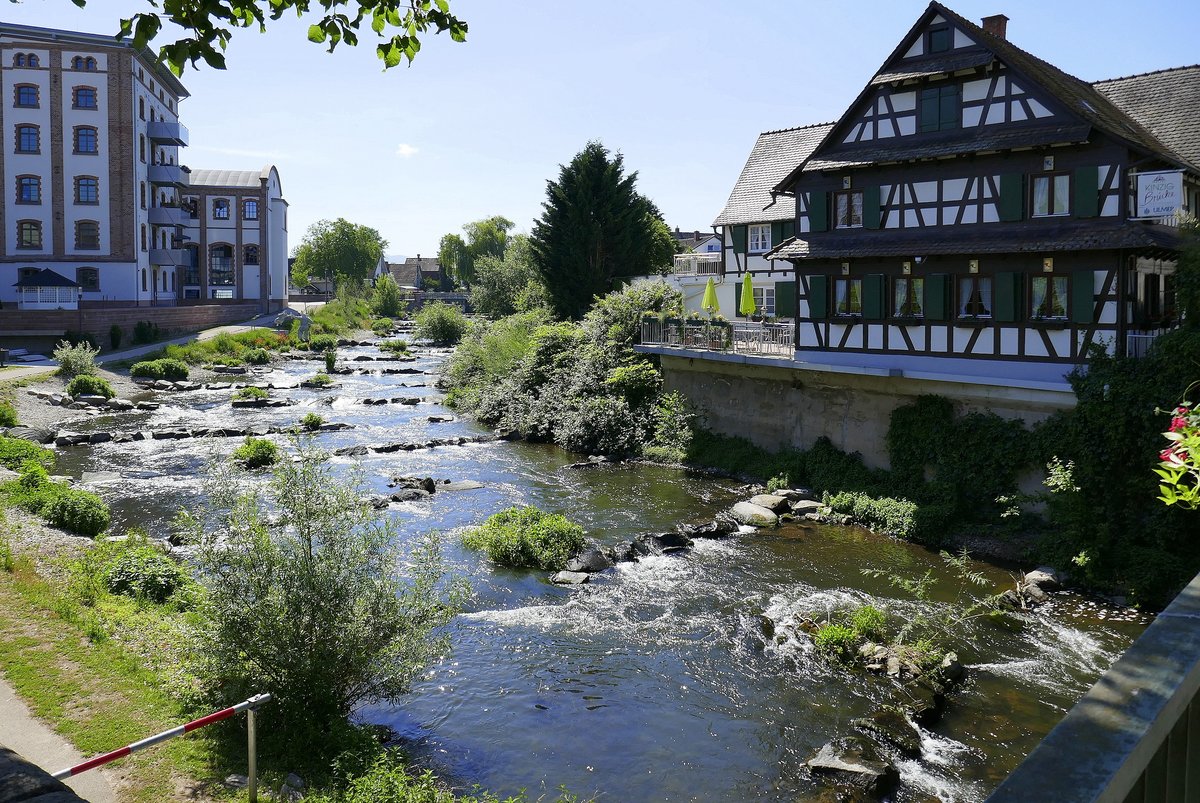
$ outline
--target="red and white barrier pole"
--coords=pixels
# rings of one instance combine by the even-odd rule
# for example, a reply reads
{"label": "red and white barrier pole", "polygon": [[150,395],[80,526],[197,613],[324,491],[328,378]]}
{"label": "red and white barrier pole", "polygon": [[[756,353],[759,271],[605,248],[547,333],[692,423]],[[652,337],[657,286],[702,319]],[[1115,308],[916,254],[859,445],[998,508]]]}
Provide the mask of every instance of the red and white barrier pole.
{"label": "red and white barrier pole", "polygon": [[271,699],[271,694],[259,694],[233,706],[198,719],[183,725],[162,732],[105,754],[92,758],[72,767],[53,773],[53,778],[60,779],[67,778],[108,763],[169,739],[198,729],[213,723],[227,719],[241,712],[254,709]]}

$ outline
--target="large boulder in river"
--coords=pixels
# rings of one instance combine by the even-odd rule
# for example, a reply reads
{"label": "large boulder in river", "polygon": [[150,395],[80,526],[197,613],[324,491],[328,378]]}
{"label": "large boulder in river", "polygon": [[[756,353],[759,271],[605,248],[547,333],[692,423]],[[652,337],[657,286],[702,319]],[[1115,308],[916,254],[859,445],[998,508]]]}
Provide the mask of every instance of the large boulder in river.
{"label": "large boulder in river", "polygon": [[785,497],[772,494],[759,494],[752,497],[748,502],[768,509],[777,514],[787,512],[791,509],[788,501]]}
{"label": "large boulder in river", "polygon": [[605,552],[598,548],[591,548],[572,558],[565,566],[567,572],[577,572],[592,573],[602,571],[611,567],[614,563]]}
{"label": "large boulder in river", "polygon": [[918,758],[921,754],[921,743],[919,730],[909,721],[902,710],[886,706],[867,717],[853,720],[851,724],[854,728],[872,737],[886,749],[890,748],[906,758]]}
{"label": "large boulder in river", "polygon": [[737,502],[730,511],[734,519],[741,524],[759,527],[774,527],[778,525],[778,517],[774,512],[762,506],[749,502]]}
{"label": "large boulder in river", "polygon": [[552,583],[559,585],[580,585],[589,581],[589,574],[581,572],[561,571],[550,577]]}
{"label": "large boulder in river", "polygon": [[837,783],[881,797],[886,795],[896,788],[899,780],[899,773],[893,765],[882,759],[875,747],[868,741],[859,737],[851,736],[837,739],[823,746],[814,757],[807,761],[806,765],[814,775],[825,776]]}
{"label": "large boulder in river", "polygon": [[797,516],[803,516],[807,514],[818,514],[823,506],[821,502],[813,500],[799,500],[791,504],[792,513]]}
{"label": "large boulder in river", "polygon": [[1053,568],[1047,566],[1043,566],[1025,574],[1024,579],[1024,583],[1029,586],[1037,586],[1042,591],[1048,592],[1057,590],[1060,586],[1060,579],[1057,573]]}

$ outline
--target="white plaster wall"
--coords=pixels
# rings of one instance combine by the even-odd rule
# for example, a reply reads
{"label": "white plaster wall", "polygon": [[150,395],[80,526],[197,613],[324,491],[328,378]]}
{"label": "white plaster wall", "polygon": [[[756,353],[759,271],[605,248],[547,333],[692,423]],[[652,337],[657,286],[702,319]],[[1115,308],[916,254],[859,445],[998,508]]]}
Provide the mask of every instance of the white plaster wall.
{"label": "white plaster wall", "polygon": [[[3,49],[0,88],[0,101],[3,105],[3,130],[0,134],[3,150],[5,186],[0,189],[0,195],[4,200],[4,224],[6,229],[7,255],[35,257],[52,254],[53,239],[52,218],[53,197],[57,191],[51,176],[50,82],[50,72],[45,69],[20,69],[10,67],[15,53],[31,53],[37,55],[43,68],[49,65],[49,52],[19,45]],[[42,200],[40,205],[15,204],[17,175],[36,175],[41,177]],[[15,128],[21,124],[31,124],[40,127],[40,154],[15,154]],[[19,220],[36,220],[42,223],[42,249],[20,249],[16,247]],[[16,84],[31,84],[38,87],[39,108],[13,108],[14,89]]]}

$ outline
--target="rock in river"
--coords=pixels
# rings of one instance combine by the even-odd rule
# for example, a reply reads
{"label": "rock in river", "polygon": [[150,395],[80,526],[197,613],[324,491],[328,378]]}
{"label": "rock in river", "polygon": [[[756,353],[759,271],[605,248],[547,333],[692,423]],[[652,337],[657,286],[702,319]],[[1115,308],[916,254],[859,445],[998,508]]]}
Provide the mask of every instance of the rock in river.
{"label": "rock in river", "polygon": [[580,585],[589,581],[589,575],[583,572],[561,571],[551,577],[551,582],[560,585]]}
{"label": "rock in river", "polygon": [[825,745],[806,764],[815,775],[827,776],[836,782],[880,796],[887,794],[898,785],[899,775],[895,767],[881,758],[874,746],[864,739],[852,736],[837,739]]}
{"label": "rock in river", "polygon": [[752,497],[748,502],[765,508],[777,514],[790,511],[790,506],[788,500],[781,496],[770,494],[759,494]]}
{"label": "rock in river", "polygon": [[751,502],[737,502],[730,511],[735,520],[742,524],[760,527],[775,527],[778,523],[778,517],[773,511]]}
{"label": "rock in river", "polygon": [[611,567],[614,563],[605,552],[597,548],[592,548],[572,558],[565,567],[568,572],[577,572],[590,573],[602,571]]}

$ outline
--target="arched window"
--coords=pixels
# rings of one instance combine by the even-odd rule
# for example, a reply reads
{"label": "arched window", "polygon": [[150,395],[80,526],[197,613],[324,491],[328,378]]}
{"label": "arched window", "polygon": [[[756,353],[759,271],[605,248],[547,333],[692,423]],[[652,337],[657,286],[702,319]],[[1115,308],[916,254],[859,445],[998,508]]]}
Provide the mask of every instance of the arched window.
{"label": "arched window", "polygon": [[87,57],[84,61],[84,71],[97,71],[97,60],[92,57]]}
{"label": "arched window", "polygon": [[142,163],[146,163],[146,142],[145,135],[139,134],[139,158]]}
{"label": "arched window", "polygon": [[248,265],[255,265],[259,264],[259,250],[258,246],[253,244],[244,246],[244,253],[243,264]]}
{"label": "arched window", "polygon": [[40,66],[40,62],[39,57],[35,54],[27,54],[27,66],[31,68],[36,68]]}
{"label": "arched window", "polygon": [[140,184],[140,205],[142,209],[146,209],[146,185],[143,180]]}
{"label": "arched window", "polygon": [[82,220],[76,222],[76,248],[82,250],[98,250],[100,247],[100,238],[99,225],[98,221]]}
{"label": "arched window", "polygon": [[141,286],[142,292],[148,292],[148,284],[147,280],[148,276],[146,268],[142,268],[141,275]]}
{"label": "arched window", "polygon": [[22,220],[18,222],[18,238],[17,247],[25,249],[38,249],[42,248],[42,224],[40,221],[28,220]]}
{"label": "arched window", "polygon": [[13,58],[13,68],[22,68],[26,66],[26,59],[25,54],[21,53],[16,53]]}
{"label": "arched window", "polygon": [[210,247],[209,285],[231,285],[235,284],[233,265],[233,247],[227,244],[217,244]]}
{"label": "arched window", "polygon": [[86,86],[78,86],[73,89],[73,101],[72,106],[76,109],[87,109],[94,110],[98,108],[97,99],[97,91],[94,87]]}
{"label": "arched window", "polygon": [[199,272],[199,248],[197,244],[192,243],[185,246],[187,257],[185,271],[185,275],[183,280],[185,285],[197,285],[200,283]]}
{"label": "arched window", "polygon": [[145,120],[145,103],[144,98],[140,97],[138,99],[138,107],[139,119]]}
{"label": "arched window", "polygon": [[162,289],[164,292],[167,291],[167,285],[168,281],[167,274],[165,271],[161,274],[161,279]]}
{"label": "arched window", "polygon": [[77,154],[94,154],[98,153],[98,139],[97,128],[90,126],[76,126],[74,129],[74,152]]}
{"label": "arched window", "polygon": [[99,278],[97,269],[89,267],[82,267],[77,269],[76,274],[76,281],[81,290],[88,292],[95,292],[99,290]]}
{"label": "arched window", "polygon": [[214,199],[212,206],[212,215],[214,219],[225,220],[229,220],[229,201],[226,199]]}
{"label": "arched window", "polygon": [[14,106],[22,108],[39,108],[39,89],[36,85],[28,84],[19,84],[14,86]]}
{"label": "arched window", "polygon": [[146,224],[141,224],[140,230],[141,238],[141,249],[143,252],[147,250],[147,228]]}
{"label": "arched window", "polygon": [[16,135],[15,139],[16,149],[16,153],[36,154],[40,153],[40,128],[35,125],[18,125],[16,128]]}
{"label": "arched window", "polygon": [[244,202],[244,212],[243,216],[245,220],[257,220],[259,215],[258,208],[258,201],[255,199],[246,199]]}
{"label": "arched window", "polygon": [[75,178],[75,202],[79,204],[94,205],[99,203],[98,178],[91,176],[79,176]]}
{"label": "arched window", "polygon": [[41,180],[40,176],[30,175],[21,175],[17,177],[17,203],[22,204],[40,204],[42,200],[41,191]]}
{"label": "arched window", "polygon": [[82,71],[84,68],[84,62],[83,57],[77,56],[72,59],[72,69],[76,71]]}

